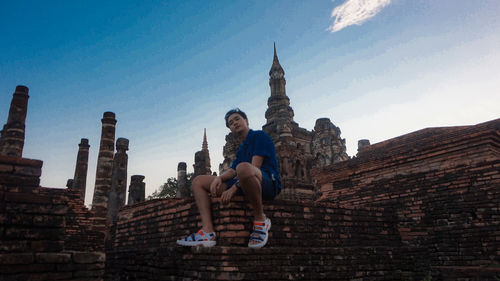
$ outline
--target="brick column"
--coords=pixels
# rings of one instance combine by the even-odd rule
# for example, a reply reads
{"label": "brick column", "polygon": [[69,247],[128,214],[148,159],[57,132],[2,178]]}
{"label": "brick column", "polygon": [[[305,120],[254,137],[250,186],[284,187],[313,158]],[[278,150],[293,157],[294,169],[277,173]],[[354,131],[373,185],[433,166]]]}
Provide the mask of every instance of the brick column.
{"label": "brick column", "polygon": [[107,216],[107,220],[108,224],[112,224],[117,219],[118,213],[121,207],[125,205],[127,174],[128,156],[126,152],[129,148],[129,140],[125,138],[118,138],[116,143],[116,147],[117,151],[114,157],[113,162],[112,176],[111,187],[109,194],[108,209]]}
{"label": "brick column", "polygon": [[80,191],[80,196],[85,203],[86,186],[86,182],[88,167],[89,149],[90,145],[88,143],[88,139],[82,137],[79,147],[76,163],[74,177],[73,188]]}
{"label": "brick column", "polygon": [[0,146],[0,154],[5,155],[18,157],[22,157],[25,135],[25,121],[27,113],[27,109],[29,96],[28,94],[29,90],[28,87],[19,85],[14,92],[10,107],[7,124],[6,122],[1,133]]}
{"label": "brick column", "polygon": [[190,197],[190,191],[187,186],[187,176],[186,172],[187,166],[185,162],[179,162],[178,164],[177,185],[177,189],[176,198],[181,198]]}
{"label": "brick column", "polygon": [[140,175],[134,175],[132,176],[131,177],[131,182],[129,188],[128,205],[132,205],[139,202],[145,201],[145,184],[143,181],[145,177],[146,176]]}
{"label": "brick column", "polygon": [[367,139],[360,139],[362,140],[358,140],[358,147],[357,151],[358,153],[365,148],[365,147],[370,146],[370,141]]}
{"label": "brick column", "polygon": [[111,180],[113,163],[113,159],[115,135],[115,127],[117,121],[113,112],[105,112],[102,119],[102,131],[96,171],[96,177],[93,197],[92,208],[98,217],[106,218],[107,213],[109,191],[111,186]]}

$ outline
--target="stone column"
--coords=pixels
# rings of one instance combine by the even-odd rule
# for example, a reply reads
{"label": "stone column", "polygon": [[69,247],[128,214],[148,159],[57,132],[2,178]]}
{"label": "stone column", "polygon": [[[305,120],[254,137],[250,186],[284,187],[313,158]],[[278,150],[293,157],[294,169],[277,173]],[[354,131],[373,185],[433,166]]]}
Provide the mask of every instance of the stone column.
{"label": "stone column", "polygon": [[188,187],[187,186],[187,174],[186,172],[187,166],[185,162],[179,162],[177,172],[178,170],[177,177],[177,189],[176,198],[182,198],[189,197],[190,195],[190,191]]}
{"label": "stone column", "polygon": [[109,194],[108,208],[107,219],[108,225],[116,221],[120,208],[125,205],[127,174],[128,156],[126,152],[129,148],[129,140],[125,138],[118,138],[116,142],[116,149],[117,151],[114,157],[113,162],[112,177],[111,188]]}
{"label": "stone column", "polygon": [[113,159],[116,121],[114,112],[105,112],[101,120],[102,124],[102,130],[96,172],[96,177],[92,205],[92,209],[96,214],[99,217],[105,218],[107,216],[108,198],[111,185],[111,180],[113,163]]}
{"label": "stone column", "polygon": [[27,113],[27,109],[29,96],[28,94],[29,90],[28,87],[20,85],[16,87],[11,103],[7,123],[5,124],[1,133],[0,146],[0,154],[5,155],[18,157],[22,157],[22,153],[24,145],[25,135],[25,121]]}
{"label": "stone column", "polygon": [[360,139],[362,140],[358,140],[358,150],[357,148],[358,153],[364,148],[368,146],[370,146],[370,141],[367,139]]}
{"label": "stone column", "polygon": [[131,205],[140,202],[145,201],[145,184],[143,181],[145,177],[142,175],[135,175],[131,176],[131,182],[129,188],[128,205]]}
{"label": "stone column", "polygon": [[86,186],[86,182],[88,167],[89,149],[90,145],[88,143],[88,139],[82,137],[79,147],[76,163],[74,177],[73,188],[79,190],[81,198],[85,203]]}

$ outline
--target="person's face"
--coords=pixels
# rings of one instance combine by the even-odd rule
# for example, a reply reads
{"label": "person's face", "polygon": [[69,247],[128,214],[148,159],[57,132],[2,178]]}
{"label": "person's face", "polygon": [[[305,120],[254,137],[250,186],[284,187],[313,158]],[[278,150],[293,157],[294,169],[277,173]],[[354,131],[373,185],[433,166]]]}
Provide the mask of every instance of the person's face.
{"label": "person's face", "polygon": [[240,114],[236,113],[233,113],[228,119],[229,128],[231,131],[232,132],[238,134],[245,131],[246,130],[248,130],[248,120],[243,118]]}

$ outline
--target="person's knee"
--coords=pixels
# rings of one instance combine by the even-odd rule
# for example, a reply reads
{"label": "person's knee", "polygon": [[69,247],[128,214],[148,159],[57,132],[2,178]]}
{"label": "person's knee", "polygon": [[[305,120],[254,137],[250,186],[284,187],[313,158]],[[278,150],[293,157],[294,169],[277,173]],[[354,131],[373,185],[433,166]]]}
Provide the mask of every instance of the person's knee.
{"label": "person's knee", "polygon": [[255,170],[254,172],[255,167],[251,164],[246,162],[241,162],[243,163],[238,164],[236,168],[236,170],[237,176],[240,181],[244,181],[251,177],[255,176]]}
{"label": "person's knee", "polygon": [[199,175],[194,178],[191,185],[193,192],[195,192],[199,190],[203,190],[207,184],[209,185],[210,180],[209,179],[208,180],[206,175]]}
{"label": "person's knee", "polygon": [[197,186],[200,186],[201,184],[201,178],[200,176],[196,176],[192,181],[192,186],[193,188]]}

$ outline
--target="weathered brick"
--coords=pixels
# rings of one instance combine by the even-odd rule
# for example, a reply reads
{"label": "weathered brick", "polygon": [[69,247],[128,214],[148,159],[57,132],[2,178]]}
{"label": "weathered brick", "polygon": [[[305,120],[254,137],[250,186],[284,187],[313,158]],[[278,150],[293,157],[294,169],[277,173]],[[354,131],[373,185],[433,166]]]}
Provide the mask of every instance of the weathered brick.
{"label": "weathered brick", "polygon": [[71,254],[67,253],[36,253],[35,256],[35,261],[38,263],[67,263],[71,261]]}
{"label": "weathered brick", "polygon": [[33,254],[29,253],[8,253],[4,254],[0,254],[0,264],[6,265],[23,264],[30,264],[34,262],[34,258]]}
{"label": "weathered brick", "polygon": [[74,252],[72,258],[75,263],[84,264],[97,263],[104,262],[106,257],[105,253],[99,252]]}

